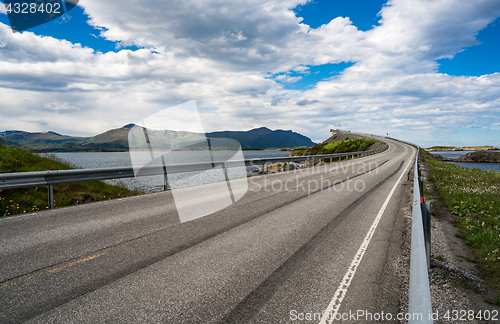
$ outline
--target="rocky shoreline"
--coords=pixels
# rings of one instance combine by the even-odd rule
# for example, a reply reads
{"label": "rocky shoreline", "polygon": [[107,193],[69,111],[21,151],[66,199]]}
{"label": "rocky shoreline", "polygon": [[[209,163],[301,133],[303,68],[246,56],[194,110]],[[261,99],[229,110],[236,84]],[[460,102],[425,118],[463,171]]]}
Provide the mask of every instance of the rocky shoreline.
{"label": "rocky shoreline", "polygon": [[432,156],[439,160],[443,161],[462,162],[485,163],[500,163],[500,152],[477,151],[458,156],[452,159],[444,157],[440,155],[435,154]]}
{"label": "rocky shoreline", "polygon": [[[268,173],[274,173],[288,171],[288,170],[303,169],[313,166],[316,166],[325,165],[326,163],[319,159],[317,160],[309,160],[309,162],[305,161],[302,163],[293,163],[295,162],[287,163],[275,163],[271,165],[265,166],[265,172]],[[260,174],[262,173],[262,168],[259,168],[252,171],[253,173]]]}
{"label": "rocky shoreline", "polygon": [[500,147],[492,146],[481,146],[461,147],[455,147],[435,146],[437,147],[433,147],[425,149],[425,150],[429,152],[438,151],[496,151],[500,150]]}

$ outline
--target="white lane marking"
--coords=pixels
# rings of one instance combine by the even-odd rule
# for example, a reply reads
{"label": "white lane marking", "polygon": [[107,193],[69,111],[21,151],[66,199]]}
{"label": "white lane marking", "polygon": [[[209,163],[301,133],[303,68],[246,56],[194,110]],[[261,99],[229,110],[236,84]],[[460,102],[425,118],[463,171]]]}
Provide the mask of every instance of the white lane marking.
{"label": "white lane marking", "polygon": [[332,299],[328,306],[324,312],[319,324],[325,324],[333,322],[350,285],[360,263],[382,216],[391,198],[403,176],[407,173],[408,167],[412,164],[410,159],[404,172],[401,175],[384,202],[362,243],[343,278]]}

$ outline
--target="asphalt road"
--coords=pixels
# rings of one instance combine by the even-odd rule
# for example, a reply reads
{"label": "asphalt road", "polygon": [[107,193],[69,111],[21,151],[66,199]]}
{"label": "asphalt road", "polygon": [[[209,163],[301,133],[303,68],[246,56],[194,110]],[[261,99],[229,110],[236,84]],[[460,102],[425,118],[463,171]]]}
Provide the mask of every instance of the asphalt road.
{"label": "asphalt road", "polygon": [[399,285],[394,273],[393,262],[400,252],[403,219],[401,208],[408,200],[410,189],[408,178],[415,152],[413,147],[386,139],[390,149],[379,154],[308,169],[248,178],[248,192],[233,205],[189,222],[180,223],[172,193],[165,192],[27,214],[0,219],[0,323],[320,323],[319,314],[327,309],[339,315],[361,311],[397,314]]}

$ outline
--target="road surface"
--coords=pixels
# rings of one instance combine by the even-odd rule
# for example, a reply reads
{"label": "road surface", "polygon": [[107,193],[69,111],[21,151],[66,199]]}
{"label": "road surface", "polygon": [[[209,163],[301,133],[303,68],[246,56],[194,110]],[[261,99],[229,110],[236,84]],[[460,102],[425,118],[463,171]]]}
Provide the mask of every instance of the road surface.
{"label": "road surface", "polygon": [[248,192],[236,203],[220,211],[180,224],[171,191],[32,213],[0,219],[0,281],[0,323],[320,323],[319,314],[325,310],[340,315],[361,311],[397,314],[399,284],[394,274],[393,261],[399,255],[404,222],[401,210],[409,196],[408,176],[416,150],[408,145],[385,139],[390,148],[379,154],[304,170],[248,177]]}

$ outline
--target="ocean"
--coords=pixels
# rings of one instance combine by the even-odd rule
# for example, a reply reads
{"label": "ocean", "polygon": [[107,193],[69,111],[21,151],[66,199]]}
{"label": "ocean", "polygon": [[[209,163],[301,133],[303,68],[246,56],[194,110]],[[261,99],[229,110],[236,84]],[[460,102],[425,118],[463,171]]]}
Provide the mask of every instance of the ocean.
{"label": "ocean", "polygon": [[[462,162],[446,162],[468,168],[476,168],[487,171],[495,171],[499,172],[500,170],[500,163],[482,163]],[[452,158],[452,159],[460,155],[470,153],[475,151],[434,151],[428,153],[440,155],[447,158]],[[498,151],[491,151],[494,152],[500,152]]]}
{"label": "ocean", "polygon": [[[75,153],[40,153],[41,157],[49,155],[70,164],[72,167],[82,169],[91,169],[121,167],[128,167],[132,166],[131,156],[129,152],[79,152]],[[170,188],[180,188],[214,182],[221,181],[221,172],[213,171],[206,171],[172,174],[168,176]],[[129,178],[105,180],[106,183],[122,185],[130,189],[149,193],[163,190],[164,181],[163,176],[146,176],[148,177]],[[166,154],[165,164],[175,164],[190,163],[206,161],[208,152],[200,151],[177,151]],[[242,151],[245,159],[285,157],[290,151],[265,150],[248,150]],[[146,165],[151,159],[149,152],[141,152],[134,156],[134,166],[137,166],[136,160]],[[231,151],[214,151],[215,160],[231,159],[235,152]],[[229,178],[235,178],[245,176],[239,168],[228,168],[228,174]],[[246,169],[247,175],[261,166],[248,166]]]}

